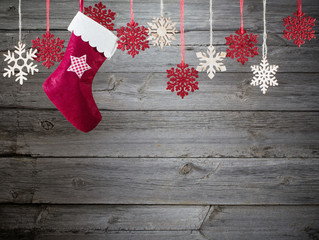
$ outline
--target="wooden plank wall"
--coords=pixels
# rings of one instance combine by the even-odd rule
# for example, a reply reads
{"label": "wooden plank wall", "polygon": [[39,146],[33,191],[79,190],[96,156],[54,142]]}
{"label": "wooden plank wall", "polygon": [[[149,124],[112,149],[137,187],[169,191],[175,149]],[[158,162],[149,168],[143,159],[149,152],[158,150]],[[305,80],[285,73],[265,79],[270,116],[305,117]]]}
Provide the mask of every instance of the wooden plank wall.
{"label": "wooden plank wall", "polygon": [[[260,62],[260,56],[253,58],[244,66],[231,59],[226,59],[227,72],[219,73],[211,81],[204,72],[199,74],[199,91],[191,94],[183,100],[166,90],[166,70],[180,62],[180,45],[178,40],[163,51],[153,47],[133,58],[118,50],[112,59],[103,65],[94,80],[93,89],[95,99],[104,119],[94,131],[85,134],[75,129],[50,102],[42,90],[42,83],[56,67],[49,70],[43,67],[22,86],[0,75],[0,239],[51,240],[98,240],[102,239],[119,240],[256,240],[277,239],[288,240],[319,239],[319,92],[319,36],[299,48],[282,37],[282,19],[296,11],[296,1],[268,0],[268,45],[269,61],[280,66],[277,76],[280,86],[270,88],[268,94],[263,96],[258,88],[250,86],[251,72],[249,66]],[[204,50],[209,42],[209,0],[185,0],[186,61],[192,66],[199,64],[194,52]],[[238,29],[240,24],[239,2],[235,0],[214,0],[214,42],[219,50],[226,50],[224,37]],[[18,42],[18,0],[0,0],[0,51],[4,53]],[[45,32],[45,0],[23,1],[23,41],[30,45],[30,40]],[[58,0],[51,2],[51,29],[54,34],[65,39],[67,45],[70,33],[65,30],[78,9],[78,1]],[[259,48],[262,40],[262,0],[246,0],[244,10],[245,29],[259,35]],[[144,25],[159,13],[159,1],[134,0],[135,20]],[[115,24],[116,29],[129,21],[129,0],[107,1],[107,6],[117,13]],[[165,0],[165,16],[170,16],[175,22],[179,21],[179,0]],[[303,0],[303,11],[319,20],[319,1]],[[2,54],[0,60],[2,72],[5,65]],[[92,5],[96,1],[86,0],[85,5]]]}

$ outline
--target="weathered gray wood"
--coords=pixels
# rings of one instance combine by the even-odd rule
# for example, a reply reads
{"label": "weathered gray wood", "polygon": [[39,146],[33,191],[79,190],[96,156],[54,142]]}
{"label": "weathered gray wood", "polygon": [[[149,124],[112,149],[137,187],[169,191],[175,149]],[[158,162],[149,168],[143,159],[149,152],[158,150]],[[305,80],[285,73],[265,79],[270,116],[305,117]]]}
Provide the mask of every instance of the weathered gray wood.
{"label": "weathered gray wood", "polygon": [[2,110],[0,114],[0,126],[1,134],[6,134],[7,130],[2,127],[9,125],[11,129],[16,127],[17,139],[10,139],[12,145],[4,147],[7,152],[22,154],[30,154],[34,156],[46,156],[123,157],[318,157],[319,135],[318,112],[273,112],[181,111],[101,111],[103,119],[94,131],[85,134],[74,128],[59,111],[33,110]]}
{"label": "weathered gray wood", "polygon": [[[193,93],[183,99],[166,89],[167,78],[165,73],[98,73],[95,78],[93,84],[93,93],[97,104],[100,110],[222,110],[262,110],[319,111],[319,95],[318,74],[302,73],[279,73],[277,76],[280,85],[277,87],[271,87],[266,95],[263,95],[258,87],[254,87],[249,84],[252,77],[252,73],[229,73],[217,74],[213,80],[209,80],[206,73],[201,73],[198,80],[200,90]],[[11,79],[2,79],[0,91],[0,106],[5,107],[36,108],[57,109],[48,98],[42,88],[42,84],[50,74],[48,73],[42,73],[29,77],[28,81],[22,86],[16,83]]]}
{"label": "weathered gray wood", "polygon": [[1,229],[6,231],[24,229],[35,229],[46,232],[68,232],[70,233],[79,231],[82,232],[99,232],[124,230],[131,231],[148,231],[152,230],[157,231],[162,230],[166,231],[177,230],[194,230],[199,229],[209,209],[209,206],[164,206],[166,205],[148,206],[120,205],[26,205],[0,205],[0,212],[1,216],[0,223]]}
{"label": "weathered gray wood", "polygon": [[151,158],[65,158],[41,158],[37,159],[25,158],[2,158],[0,173],[0,203],[7,203],[91,204],[202,204],[206,205],[229,204],[319,204],[319,164],[318,159],[221,159],[183,159],[161,158],[157,159]]}
{"label": "weathered gray wood", "polygon": [[[168,51],[163,51],[158,48],[153,47],[141,53],[133,59],[130,55],[120,50],[117,50],[113,57],[104,63],[99,70],[99,72],[117,73],[122,72],[164,72],[168,69],[174,67],[181,62],[180,47],[178,46],[171,46]],[[268,58],[270,63],[279,65],[278,72],[301,72],[305,73],[312,72],[318,72],[319,47],[306,48],[275,46],[268,48]],[[261,55],[248,60],[250,61],[244,65],[238,63],[236,59],[226,58],[224,62],[227,68],[227,72],[247,72],[251,73],[250,65],[259,65],[261,60]],[[199,63],[195,53],[198,51],[207,51],[207,46],[190,46],[186,48],[186,63],[195,68]],[[49,69],[41,66],[41,72],[48,72],[52,73],[57,67],[57,64]],[[5,67],[7,63],[3,61],[4,57],[1,54],[1,70]],[[225,50],[227,46],[221,46],[218,50]]]}
{"label": "weathered gray wood", "polygon": [[290,240],[311,240],[318,239],[319,235],[319,210],[318,206],[310,207],[294,206],[290,207],[286,206],[276,206],[272,207],[252,206],[247,207],[239,206],[230,206],[226,207],[215,207],[205,223],[203,224],[201,232],[208,239],[214,239],[223,240],[234,239],[239,240],[254,239],[267,240],[271,239]]}
{"label": "weathered gray wood", "polygon": [[[240,11],[238,2],[231,0],[216,0],[214,3],[214,30],[237,30],[240,26]],[[209,30],[209,1],[205,0],[198,0],[196,1],[187,1],[185,4],[185,30]],[[267,0],[267,29],[271,32],[281,33],[284,28],[282,18],[292,15],[297,10],[296,1],[285,1]],[[50,25],[52,29],[66,29],[73,17],[79,9],[78,1],[59,0],[51,4],[51,8]],[[23,29],[46,29],[46,20],[45,2],[40,0],[33,0],[31,4],[22,2],[23,24]],[[263,28],[262,17],[262,1],[250,0],[246,0],[244,6],[244,25],[247,30],[252,31],[259,31]],[[160,3],[156,1],[135,0],[134,3],[134,16],[136,21],[143,25],[152,20],[153,16],[158,16],[160,13]],[[0,4],[0,16],[7,20],[0,23],[0,29],[18,29],[18,24],[17,1],[2,0]],[[123,0],[122,1],[115,0],[106,2],[107,7],[116,12],[115,29],[125,24],[130,21],[130,8],[129,1]],[[172,18],[175,22],[179,23],[179,2],[175,0],[166,0],[164,4],[164,15]],[[303,0],[303,11],[313,17],[318,18],[319,7],[316,1],[310,0]],[[93,0],[86,0],[85,6],[93,5],[97,1]]]}
{"label": "weathered gray wood", "polygon": [[0,239],[9,240],[7,239],[14,240],[71,240],[127,240],[165,240],[169,239],[174,240],[208,240],[203,237],[199,231],[190,231],[110,231],[103,233],[62,233],[64,232],[56,233],[39,233],[35,231],[6,231],[6,233],[0,233]]}

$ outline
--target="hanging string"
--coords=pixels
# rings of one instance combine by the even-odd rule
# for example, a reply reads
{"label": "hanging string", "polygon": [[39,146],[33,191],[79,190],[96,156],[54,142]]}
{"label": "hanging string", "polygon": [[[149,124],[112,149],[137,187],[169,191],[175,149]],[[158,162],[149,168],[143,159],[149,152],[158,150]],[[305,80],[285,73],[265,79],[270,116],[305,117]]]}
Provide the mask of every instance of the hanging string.
{"label": "hanging string", "polygon": [[184,0],[180,0],[180,23],[181,39],[181,65],[184,66],[185,60],[185,44],[184,27]]}
{"label": "hanging string", "polygon": [[18,12],[19,14],[19,41],[21,44],[21,38],[22,40],[21,33],[22,26],[21,13],[21,0],[19,0]]}
{"label": "hanging string", "polygon": [[131,24],[133,24],[134,20],[133,7],[133,0],[130,0],[130,4],[131,18]]}
{"label": "hanging string", "polygon": [[244,30],[243,19],[243,8],[244,0],[240,0],[240,6],[241,20],[241,32],[243,35]]}
{"label": "hanging string", "polygon": [[210,46],[214,45],[213,44],[213,26],[212,28],[213,22],[213,13],[212,4],[212,0],[210,0],[210,22],[209,20],[210,24]]}
{"label": "hanging string", "polygon": [[82,12],[83,12],[83,0],[79,0],[79,11]]}
{"label": "hanging string", "polygon": [[301,15],[302,9],[302,0],[297,0],[297,4],[298,10],[297,9],[299,15],[300,13]]}
{"label": "hanging string", "polygon": [[262,53],[263,58],[266,58],[267,56],[267,43],[266,45],[267,38],[266,21],[266,0],[263,0],[263,28],[264,26],[263,36]]}
{"label": "hanging string", "polygon": [[160,3],[160,16],[163,16],[163,11],[164,7],[163,0],[161,0]]}
{"label": "hanging string", "polygon": [[50,4],[50,0],[47,0],[46,2],[46,6],[47,20],[47,32],[48,34],[50,29],[49,24],[49,14]]}

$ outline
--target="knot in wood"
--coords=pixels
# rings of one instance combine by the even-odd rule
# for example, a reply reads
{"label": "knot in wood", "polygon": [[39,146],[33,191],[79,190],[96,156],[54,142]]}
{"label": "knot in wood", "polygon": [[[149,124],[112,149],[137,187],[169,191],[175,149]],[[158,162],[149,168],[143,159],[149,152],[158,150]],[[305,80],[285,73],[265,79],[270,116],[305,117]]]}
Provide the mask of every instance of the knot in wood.
{"label": "knot in wood", "polygon": [[54,126],[55,125],[51,122],[46,120],[45,121],[41,121],[41,124],[42,128],[43,128],[48,131],[49,130],[51,130]]}
{"label": "knot in wood", "polygon": [[86,184],[84,180],[85,179],[79,178],[73,178],[72,180],[72,184],[75,189],[79,189],[83,188]]}
{"label": "knot in wood", "polygon": [[186,164],[181,168],[179,173],[185,175],[190,173],[193,168],[193,164],[192,163],[188,163]]}

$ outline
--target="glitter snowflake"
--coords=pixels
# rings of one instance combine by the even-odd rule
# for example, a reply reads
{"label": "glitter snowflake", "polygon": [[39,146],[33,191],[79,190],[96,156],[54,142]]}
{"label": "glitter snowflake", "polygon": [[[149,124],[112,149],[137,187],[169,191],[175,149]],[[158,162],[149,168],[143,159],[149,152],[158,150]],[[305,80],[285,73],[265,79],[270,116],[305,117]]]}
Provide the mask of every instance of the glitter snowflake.
{"label": "glitter snowflake", "polygon": [[253,57],[258,54],[258,48],[254,46],[257,42],[257,35],[253,35],[252,33],[248,34],[246,34],[246,30],[241,31],[241,28],[235,32],[238,35],[229,35],[231,36],[225,38],[226,40],[226,45],[229,45],[229,48],[227,50],[227,57],[236,58],[238,62],[240,62],[244,65],[245,62],[248,61],[248,57]]}
{"label": "glitter snowflake", "polygon": [[[9,68],[4,68],[5,72],[3,74],[4,77],[9,77],[14,76],[18,77],[14,81],[19,81],[20,85],[23,85],[23,81],[27,80],[26,76],[27,76],[30,72],[33,76],[34,72],[38,72],[37,65],[33,65],[33,61],[36,56],[36,54],[37,50],[29,49],[27,52],[25,49],[25,44],[24,44],[20,42],[19,41],[18,46],[15,46],[15,51],[11,53],[9,49],[8,51],[8,55],[4,54],[5,59],[4,60],[4,61],[8,61],[8,67]],[[12,66],[9,65],[12,61],[15,64]],[[22,70],[26,68],[26,72]],[[15,55],[16,53],[17,57],[16,59]],[[27,62],[30,61],[30,63]],[[17,72],[14,71],[17,70]]]}
{"label": "glitter snowflake", "polygon": [[251,82],[251,85],[256,86],[260,86],[261,90],[265,95],[269,86],[278,86],[278,83],[276,78],[275,75],[278,69],[278,65],[269,65],[267,58],[268,57],[263,57],[262,61],[261,61],[260,65],[255,65],[251,66],[251,70],[253,71],[254,76]]}
{"label": "glitter snowflake", "polygon": [[198,83],[195,78],[198,78],[198,72],[193,68],[188,68],[188,65],[182,63],[177,65],[177,68],[172,68],[168,70],[167,71],[167,77],[171,79],[167,82],[167,90],[171,90],[171,92],[172,92],[176,91],[179,96],[183,99],[186,95],[187,96],[189,91],[194,92],[194,91],[199,89],[198,87]]}
{"label": "glitter snowflake", "polygon": [[162,49],[165,46],[170,46],[172,41],[177,39],[175,37],[176,32],[177,32],[175,27],[176,23],[174,23],[169,19],[171,18],[164,18],[162,15],[158,18],[154,17],[152,22],[148,22],[148,27],[149,25],[148,32],[149,36],[147,40],[148,40],[152,41],[154,46],[158,46]]}
{"label": "glitter snowflake", "polygon": [[118,49],[120,49],[123,51],[128,50],[128,54],[129,54],[134,58],[137,53],[138,55],[140,50],[144,51],[147,48],[149,48],[149,41],[147,40],[148,34],[148,30],[143,26],[139,27],[137,22],[132,21],[134,22],[128,23],[127,22],[127,27],[123,27],[123,26],[119,29],[117,29],[117,35],[119,38],[118,45]]}
{"label": "glitter snowflake", "polygon": [[294,39],[293,43],[294,43],[300,47],[301,45],[305,43],[304,39],[309,41],[313,38],[315,38],[314,32],[315,34],[315,31],[311,29],[313,28],[311,27],[315,26],[315,18],[311,18],[310,16],[306,17],[305,18],[305,13],[301,12],[302,11],[298,11],[294,13],[295,17],[287,16],[289,17],[283,19],[286,30],[284,30],[284,33],[283,38],[285,38],[289,40]]}
{"label": "glitter snowflake", "polygon": [[85,14],[100,24],[104,26],[108,29],[112,31],[114,30],[114,24],[112,21],[116,18],[114,17],[116,13],[111,11],[110,9],[107,10],[105,5],[102,4],[102,2],[97,3],[99,4],[95,4],[95,7],[90,6],[84,8],[84,14]]}
{"label": "glitter snowflake", "polygon": [[212,45],[208,47],[207,53],[203,52],[197,52],[196,55],[199,59],[201,61],[199,66],[197,66],[196,70],[200,72],[202,72],[206,70],[207,69],[208,76],[211,80],[215,75],[216,71],[226,71],[226,68],[222,62],[226,56],[226,52],[220,52],[216,53],[214,46],[213,47]]}
{"label": "glitter snowflake", "polygon": [[34,59],[38,62],[43,61],[43,66],[45,66],[49,69],[50,67],[54,65],[54,62],[60,62],[64,56],[64,52],[62,50],[64,47],[64,41],[59,38],[55,39],[53,34],[52,34],[48,32],[42,35],[43,39],[37,38],[34,40],[32,40],[33,45],[32,47],[36,49],[37,49],[36,58]]}

